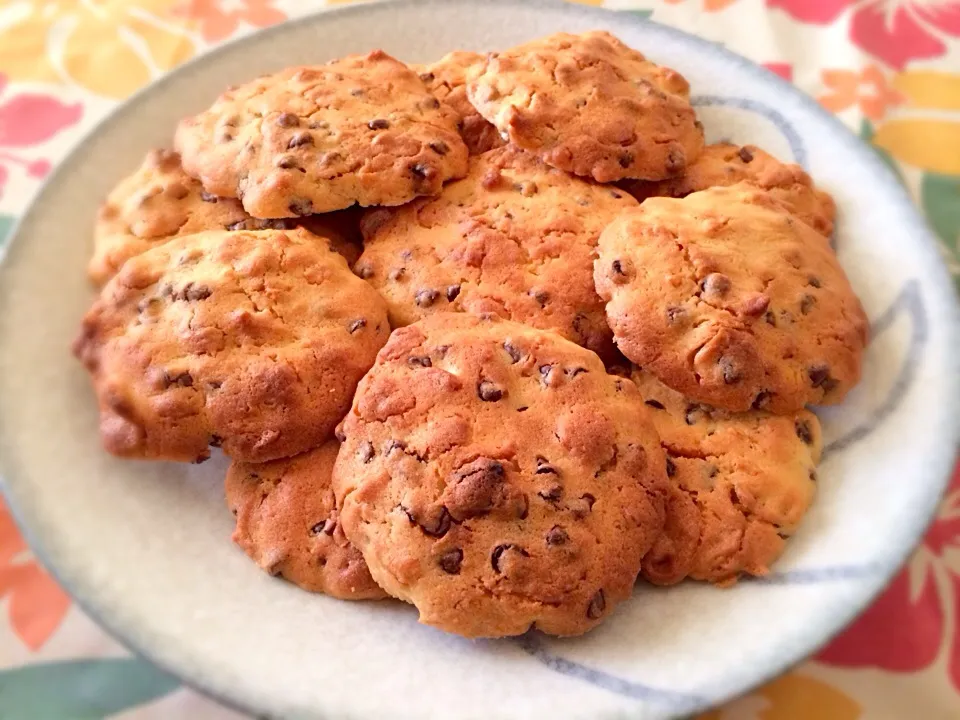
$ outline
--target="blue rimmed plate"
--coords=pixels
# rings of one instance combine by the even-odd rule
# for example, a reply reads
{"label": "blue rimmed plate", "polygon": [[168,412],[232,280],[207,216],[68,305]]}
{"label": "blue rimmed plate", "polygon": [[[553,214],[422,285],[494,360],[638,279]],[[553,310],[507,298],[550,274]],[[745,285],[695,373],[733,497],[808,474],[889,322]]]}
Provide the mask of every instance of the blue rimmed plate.
{"label": "blue rimmed plate", "polygon": [[[131,646],[192,684],[238,706],[274,716],[452,718],[662,717],[692,713],[736,695],[805,657],[844,626],[883,587],[921,535],[947,479],[957,443],[959,386],[957,304],[932,238],[891,174],[859,141],[812,102],[769,73],[710,43],[629,16],[543,2],[424,0],[353,7],[304,19],[237,41],[182,68],[135,97],[95,130],[58,170],[20,225],[0,274],[0,464],[8,499],[38,553],[84,607]],[[91,295],[83,269],[91,248],[89,227],[101,197],[151,147],[168,144],[177,119],[206,106],[224,86],[270,70],[380,47],[408,61],[427,61],[455,48],[496,49],[558,30],[578,31],[602,27],[690,78],[709,138],[756,143],[784,159],[801,162],[839,203],[836,249],[874,324],[864,380],[843,406],[822,412],[827,450],[815,506],[772,576],[724,590],[691,583],[665,590],[643,586],[604,626],[581,639],[559,640],[532,634],[518,641],[470,642],[417,625],[414,610],[396,603],[346,603],[307,594],[262,573],[230,544],[231,519],[222,502],[222,460],[201,467],[116,461],[99,450],[96,409],[84,374],[67,349]]]}

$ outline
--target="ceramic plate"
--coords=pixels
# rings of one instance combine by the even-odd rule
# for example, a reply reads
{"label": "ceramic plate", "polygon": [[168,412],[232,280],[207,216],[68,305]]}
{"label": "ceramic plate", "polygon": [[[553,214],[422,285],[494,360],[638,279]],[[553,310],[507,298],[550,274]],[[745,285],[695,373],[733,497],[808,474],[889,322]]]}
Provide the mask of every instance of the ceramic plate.
{"label": "ceramic plate", "polygon": [[[780,79],[711,43],[623,14],[539,2],[427,0],[352,7],[299,20],[233,43],[178,70],[132,99],[93,132],[57,171],[20,225],[0,274],[0,453],[5,491],[34,548],[83,606],[132,647],[200,689],[251,712],[287,717],[412,718],[657,718],[692,713],[739,694],[807,656],[850,621],[893,575],[927,525],[954,460],[958,425],[957,307],[948,277],[929,232],[888,170],[847,130]],[[842,406],[822,412],[826,443],[818,496],[810,514],[772,575],[722,590],[691,582],[668,590],[643,586],[602,627],[579,639],[559,640],[533,634],[518,640],[471,642],[418,625],[415,610],[399,603],[347,603],[308,594],[259,571],[229,540],[233,521],[223,502],[223,458],[198,466],[117,461],[99,449],[96,406],[85,374],[68,349],[91,294],[83,269],[91,249],[90,227],[99,201],[117,180],[138,165],[147,148],[168,145],[177,119],[206,107],[225,86],[292,64],[314,63],[379,47],[409,62],[428,62],[455,48],[494,50],[558,30],[582,31],[601,27],[688,77],[709,139],[756,143],[785,160],[800,162],[839,203],[836,250],[871,318],[873,334],[862,383]]]}

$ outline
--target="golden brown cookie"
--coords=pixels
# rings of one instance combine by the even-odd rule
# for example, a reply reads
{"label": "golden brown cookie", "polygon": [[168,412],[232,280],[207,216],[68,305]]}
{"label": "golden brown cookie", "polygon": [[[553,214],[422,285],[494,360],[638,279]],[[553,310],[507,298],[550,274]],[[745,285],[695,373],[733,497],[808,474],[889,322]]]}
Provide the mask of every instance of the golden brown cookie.
{"label": "golden brown cookie", "polygon": [[237,519],[233,539],[265,572],[282,577],[306,590],[349,600],[380,599],[388,596],[372,579],[361,554],[347,540],[338,521],[338,512],[331,483],[332,471],[340,444],[333,440],[315,450],[287,459],[258,464],[233,462],[228,470],[225,483],[226,502]]}
{"label": "golden brown cookie", "polygon": [[561,32],[502,52],[490,54],[481,73],[466,84],[470,103],[514,145],[538,154],[548,165],[605,183],[628,178],[659,180],[684,174],[686,167],[695,160],[703,145],[703,131],[688,100],[689,84],[678,72],[654,64],[607,32],[594,31],[576,35]]}
{"label": "golden brown cookie", "polygon": [[467,97],[466,84],[476,76],[483,67],[486,57],[478,53],[463,51],[454,51],[432,64],[415,68],[428,89],[440,100],[452,108],[460,117],[460,133],[471,154],[480,154],[505,144],[496,128],[479,114]]}
{"label": "golden brown cookie", "polygon": [[642,576],[658,584],[673,584],[687,577],[722,584],[733,583],[740,574],[764,575],[783,551],[786,539],[795,532],[815,496],[816,468],[823,445],[818,417],[804,409],[788,415],[775,415],[762,411],[730,413],[688,400],[636,367],[632,373],[666,452],[667,474],[675,490],[668,503],[665,530],[643,561]]}
{"label": "golden brown cookie", "polygon": [[90,371],[100,404],[102,441],[109,452],[125,457],[196,461],[208,458],[208,446],[220,446],[232,458],[256,462],[291,456],[324,443],[349,407],[358,380],[369,369],[390,331],[383,302],[372,288],[352,274],[343,259],[302,230],[284,231],[213,231],[177,238],[128,260],[87,313],[73,350]]}
{"label": "golden brown cookie", "polygon": [[662,529],[666,481],[664,456],[633,382],[608,375],[596,355],[552,333],[506,321],[448,312],[395,331],[360,385],[351,410],[339,429],[343,442],[333,474],[345,534],[362,552],[374,579],[391,595],[417,606],[421,622],[469,637],[496,637],[522,634],[532,627],[554,635],[578,635],[595,626],[630,594],[643,557]]}
{"label": "golden brown cookie", "polygon": [[434,97],[411,69],[378,49],[364,56],[351,56],[318,66],[288,68],[226,91],[208,110],[180,122],[175,141],[186,172],[200,180],[205,190],[219,196],[240,198],[246,211],[259,218],[296,217],[346,208],[352,205],[400,205],[420,195],[436,195],[445,181],[465,174],[467,151],[457,131],[457,114]]}
{"label": "golden brown cookie", "polygon": [[607,302],[607,316],[618,347],[628,358],[692,400],[737,412],[753,408],[789,414],[811,403],[837,404],[859,380],[868,324],[862,308],[826,238],[796,218],[763,191],[743,184],[694,193],[683,199],[651,198],[614,221],[601,235],[594,275],[598,292]]}
{"label": "golden brown cookie", "polygon": [[791,210],[796,216],[828,237],[833,230],[836,213],[835,203],[829,194],[815,187],[810,177],[799,165],[783,163],[754,145],[739,146],[726,143],[707,145],[693,164],[689,166],[683,176],[659,182],[628,181],[621,185],[640,201],[657,196],[681,198],[691,193],[717,186],[727,186],[745,181],[764,190]]}
{"label": "golden brown cookie", "polygon": [[352,266],[359,255],[360,245],[357,212],[350,210],[302,218],[268,220],[251,218],[236,199],[221,198],[205,192],[198,181],[186,175],[181,166],[178,153],[167,150],[151,150],[140,167],[117,185],[100,208],[94,230],[94,253],[88,266],[88,274],[95,284],[102,285],[113,276],[127,259],[178,236],[188,235],[207,230],[243,230],[290,229],[299,221],[313,232],[324,237],[335,250],[345,255]]}
{"label": "golden brown cookie", "polygon": [[398,327],[444,311],[489,312],[540,328],[556,330],[569,339],[606,356],[613,348],[602,302],[593,287],[593,263],[597,239],[605,226],[625,209],[636,207],[636,201],[622,190],[582,180],[545,165],[527,152],[506,146],[472,158],[467,178],[448,184],[438,198],[420,199],[401,208],[370,210],[361,223],[366,245],[355,271],[378,289],[387,301],[392,324]]}

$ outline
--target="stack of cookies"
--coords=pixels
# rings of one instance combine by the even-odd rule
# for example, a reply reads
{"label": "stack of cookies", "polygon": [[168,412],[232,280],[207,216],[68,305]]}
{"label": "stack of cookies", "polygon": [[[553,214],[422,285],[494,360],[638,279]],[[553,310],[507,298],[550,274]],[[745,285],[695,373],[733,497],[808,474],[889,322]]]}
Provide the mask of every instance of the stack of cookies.
{"label": "stack of cookies", "polygon": [[180,122],[172,150],[156,150],[109,195],[98,217],[89,274],[101,293],[84,319],[74,350],[93,377],[105,449],[121,457],[201,462],[217,447],[232,460],[225,482],[227,504],[237,519],[233,540],[264,569],[311,591],[351,600],[393,597],[417,606],[422,622],[469,637],[507,637],[535,628],[556,635],[579,635],[597,625],[630,595],[638,577],[663,586],[688,578],[723,585],[768,571],[814,499],[822,435],[808,404],[837,404],[859,379],[868,322],[830,246],[835,205],[802,171],[751,146],[705,145],[685,79],[603,32],[555,35],[488,56],[456,51],[430,66],[410,67],[380,51],[267,75],[226,91],[208,110]]}

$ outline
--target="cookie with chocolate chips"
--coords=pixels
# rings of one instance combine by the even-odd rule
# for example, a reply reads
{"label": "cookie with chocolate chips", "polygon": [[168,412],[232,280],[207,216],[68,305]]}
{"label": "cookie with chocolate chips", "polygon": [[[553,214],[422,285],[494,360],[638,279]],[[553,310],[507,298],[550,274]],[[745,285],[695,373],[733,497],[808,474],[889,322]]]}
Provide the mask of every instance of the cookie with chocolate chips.
{"label": "cookie with chocolate chips", "polygon": [[297,219],[266,220],[254,218],[247,214],[238,200],[218,197],[204,191],[201,184],[183,171],[178,153],[166,150],[152,150],[134,173],[124,179],[112,190],[99,210],[94,229],[94,252],[88,266],[88,274],[95,284],[102,285],[114,275],[126,260],[173,238],[208,230],[244,230],[291,229],[300,221],[313,232],[324,237],[333,249],[345,256],[351,265],[361,252],[357,212],[349,210]]}
{"label": "cookie with chocolate chips", "polygon": [[380,50],[361,56],[351,56],[322,65],[289,68],[226,91],[207,111],[181,121],[174,140],[187,174],[199,179],[206,191],[218,196],[240,198],[247,213],[260,218],[297,217],[341,209],[354,205],[399,205],[421,195],[437,194],[445,180],[462,176],[466,170],[467,150],[457,130],[458,115],[429,92],[414,71]]}
{"label": "cookie with chocolate chips", "polygon": [[657,196],[683,198],[691,193],[717,186],[728,186],[742,182],[757,186],[779,201],[799,218],[828,237],[833,231],[836,212],[835,203],[829,194],[815,187],[810,177],[799,165],[783,163],[754,145],[741,146],[725,143],[707,145],[682,176],[659,182],[628,181],[621,185],[640,201]]}
{"label": "cookie with chocolate chips", "polygon": [[383,301],[376,292],[351,272],[343,259],[303,230],[286,231],[211,231],[177,238],[127,260],[86,314],[73,350],[89,370],[99,400],[101,437],[107,450],[123,457],[197,461],[208,458],[208,446],[217,446],[234,459],[259,462],[290,456],[325,443],[349,406],[359,378],[369,369],[390,331]]}
{"label": "cookie with chocolate chips", "polygon": [[464,51],[454,51],[432,64],[415,68],[428,89],[440,100],[452,108],[460,116],[459,126],[461,135],[471,154],[480,154],[505,144],[497,129],[477,112],[467,97],[466,84],[475,77],[483,67],[485,56],[479,53]]}
{"label": "cookie with chocolate chips", "polygon": [[448,184],[438,198],[422,198],[401,208],[370,210],[361,222],[366,247],[355,271],[378,289],[387,301],[393,326],[403,326],[438,312],[457,311],[494,314],[544,329],[551,329],[602,355],[609,355],[613,348],[601,301],[593,285],[593,262],[597,240],[603,228],[623,210],[638,206],[635,200],[622,190],[579,179],[542,163],[535,156],[513,147],[502,147],[472,158],[466,178]]}
{"label": "cookie with chocolate chips", "polygon": [[342,444],[333,475],[345,535],[362,551],[374,579],[391,595],[417,606],[421,622],[469,637],[496,637],[522,634],[532,627],[554,635],[577,635],[594,627],[630,595],[642,559],[662,529],[666,461],[633,382],[607,374],[598,357],[553,333],[506,321],[447,312],[395,331],[360,385],[353,406],[340,427]]}
{"label": "cookie with chocolate chips", "polygon": [[643,561],[642,576],[657,584],[673,584],[687,577],[722,584],[734,583],[741,574],[764,575],[783,551],[787,539],[795,532],[815,496],[816,470],[822,447],[821,427],[815,415],[805,410],[779,416],[762,411],[731,413],[690,401],[656,380],[653,376],[636,368],[632,373],[666,453],[666,470],[673,492],[668,501],[665,529]]}
{"label": "cookie with chocolate chips", "polygon": [[654,64],[607,32],[593,31],[578,35],[559,33],[488,56],[481,72],[466,85],[470,103],[514,145],[539,155],[548,165],[604,183],[628,178],[659,180],[682,175],[704,145],[702,128],[688,99],[689,83],[677,72]]}
{"label": "cookie with chocolate chips", "polygon": [[868,326],[864,311],[826,238],[791,214],[761,190],[742,184],[690,194],[685,199],[651,198],[614,221],[601,235],[595,270],[596,288],[607,304],[606,313],[617,344],[625,356],[691,400],[738,412],[753,408],[788,414],[813,403],[837,404],[859,380]]}
{"label": "cookie with chocolate chips", "polygon": [[379,599],[387,596],[371,577],[361,554],[347,540],[338,521],[338,512],[331,483],[332,472],[339,448],[337,441],[330,441],[317,449],[294,457],[260,464],[232,462],[225,480],[226,502],[237,520],[232,540],[265,571],[282,577],[304,589],[350,600]]}

